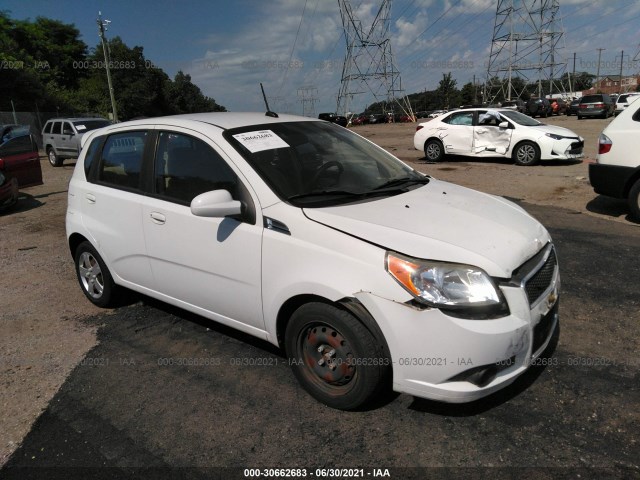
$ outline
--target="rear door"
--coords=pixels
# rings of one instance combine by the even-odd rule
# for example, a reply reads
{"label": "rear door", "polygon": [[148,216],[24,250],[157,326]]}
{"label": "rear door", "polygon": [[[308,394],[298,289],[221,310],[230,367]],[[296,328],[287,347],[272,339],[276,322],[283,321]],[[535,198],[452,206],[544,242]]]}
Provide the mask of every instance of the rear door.
{"label": "rear door", "polygon": [[152,148],[148,139],[151,135],[147,129],[143,128],[112,133],[105,138],[94,139],[86,156],[92,155],[85,163],[90,164],[89,182],[79,182],[77,193],[80,197],[81,209],[85,226],[92,237],[92,241],[107,264],[111,272],[124,281],[145,288],[152,288],[153,282],[150,266],[146,254],[142,221],[142,206],[144,199],[142,185],[143,179],[141,174],[144,156],[152,154],[144,149]]}
{"label": "rear door", "polygon": [[473,133],[473,123],[474,111],[462,111],[456,112],[441,120],[441,124],[438,128],[437,135],[443,143],[446,153],[451,154],[458,154],[467,155],[472,153]]}

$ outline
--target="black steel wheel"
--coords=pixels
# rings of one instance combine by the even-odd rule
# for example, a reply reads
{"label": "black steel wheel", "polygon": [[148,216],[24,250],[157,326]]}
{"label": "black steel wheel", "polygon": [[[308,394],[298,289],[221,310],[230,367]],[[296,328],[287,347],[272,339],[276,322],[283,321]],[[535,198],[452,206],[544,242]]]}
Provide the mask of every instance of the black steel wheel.
{"label": "black steel wheel", "polygon": [[321,303],[310,303],[304,305],[294,312],[287,327],[285,335],[285,348],[294,374],[305,390],[319,401],[333,408],[345,410],[355,409],[367,403],[382,389],[386,375],[390,369],[390,362],[383,354],[371,332],[351,314],[332,305]]}

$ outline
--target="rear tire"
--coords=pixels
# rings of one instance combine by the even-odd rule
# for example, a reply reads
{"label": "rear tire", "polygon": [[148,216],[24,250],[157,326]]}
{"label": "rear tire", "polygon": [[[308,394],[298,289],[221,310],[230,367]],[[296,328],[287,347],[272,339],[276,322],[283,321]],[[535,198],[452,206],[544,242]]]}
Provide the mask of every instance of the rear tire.
{"label": "rear tire", "polygon": [[373,399],[385,385],[385,379],[390,369],[390,360],[386,358],[371,332],[351,314],[332,305],[321,303],[310,303],[302,306],[294,312],[286,329],[285,338],[285,349],[294,374],[304,389],[319,401],[330,407],[343,410],[352,410],[362,406]]}
{"label": "rear tire", "polygon": [[640,179],[638,179],[632,187],[629,193],[628,200],[630,215],[635,221],[640,221]]}
{"label": "rear tire", "polygon": [[444,149],[443,145],[441,141],[437,139],[430,139],[425,143],[424,150],[425,156],[428,161],[435,162],[441,161],[444,157]]}
{"label": "rear tire", "polygon": [[82,290],[86,297],[95,305],[101,307],[108,307],[113,305],[117,291],[117,287],[113,281],[112,277],[105,263],[90,242],[84,241],[77,247],[74,258],[75,258],[76,274]]}

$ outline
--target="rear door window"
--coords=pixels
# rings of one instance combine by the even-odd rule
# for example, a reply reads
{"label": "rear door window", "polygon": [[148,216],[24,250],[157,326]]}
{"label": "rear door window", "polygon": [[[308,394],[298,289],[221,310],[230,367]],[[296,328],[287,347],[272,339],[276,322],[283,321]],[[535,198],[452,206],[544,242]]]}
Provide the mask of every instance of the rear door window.
{"label": "rear door window", "polygon": [[98,175],[99,182],[113,187],[131,190],[136,190],[140,189],[140,176],[145,146],[148,135],[147,131],[132,131],[110,135],[107,139],[102,150],[101,160]]}

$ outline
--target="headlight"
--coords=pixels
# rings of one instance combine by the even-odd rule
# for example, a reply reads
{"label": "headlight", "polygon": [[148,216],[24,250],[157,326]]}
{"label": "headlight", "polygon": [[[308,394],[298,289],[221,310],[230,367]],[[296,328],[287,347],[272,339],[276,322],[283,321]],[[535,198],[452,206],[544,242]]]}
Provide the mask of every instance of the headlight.
{"label": "headlight", "polygon": [[546,136],[556,140],[560,140],[564,138],[563,136],[551,133],[545,133]]}
{"label": "headlight", "polygon": [[421,260],[408,257],[388,251],[386,259],[386,269],[396,281],[419,300],[436,307],[478,307],[499,305],[501,301],[501,296],[491,278],[481,269],[467,265]]}

